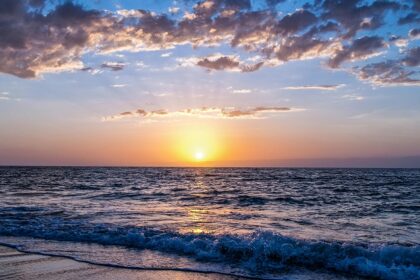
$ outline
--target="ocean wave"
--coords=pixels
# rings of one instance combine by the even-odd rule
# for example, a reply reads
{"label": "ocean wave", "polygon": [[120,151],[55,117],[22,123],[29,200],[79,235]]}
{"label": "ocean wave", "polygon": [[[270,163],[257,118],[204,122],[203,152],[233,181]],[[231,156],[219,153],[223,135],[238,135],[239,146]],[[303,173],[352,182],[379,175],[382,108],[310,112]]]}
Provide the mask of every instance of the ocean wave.
{"label": "ocean wave", "polygon": [[116,245],[140,249],[146,249],[186,256],[202,262],[231,264],[256,274],[283,272],[293,268],[302,268],[310,270],[324,270],[358,276],[380,279],[420,279],[420,246],[409,246],[386,244],[362,244],[327,241],[313,241],[297,239],[270,232],[257,232],[245,235],[180,234],[181,233],[138,227],[117,227],[105,224],[73,225],[55,223],[47,226],[16,228],[0,227],[0,235],[23,236],[61,241],[86,242],[104,245]]}

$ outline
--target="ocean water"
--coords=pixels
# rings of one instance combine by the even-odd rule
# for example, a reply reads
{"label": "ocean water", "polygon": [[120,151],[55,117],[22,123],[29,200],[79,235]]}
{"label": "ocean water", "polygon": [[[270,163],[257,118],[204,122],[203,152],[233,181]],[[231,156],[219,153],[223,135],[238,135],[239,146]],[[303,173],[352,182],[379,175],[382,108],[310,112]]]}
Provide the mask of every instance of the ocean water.
{"label": "ocean water", "polygon": [[420,169],[335,169],[237,168],[69,168],[1,167],[0,172],[0,243],[10,245],[24,251],[71,257],[77,260],[114,266],[211,272],[271,279],[316,279],[318,274],[331,279],[420,279]]}

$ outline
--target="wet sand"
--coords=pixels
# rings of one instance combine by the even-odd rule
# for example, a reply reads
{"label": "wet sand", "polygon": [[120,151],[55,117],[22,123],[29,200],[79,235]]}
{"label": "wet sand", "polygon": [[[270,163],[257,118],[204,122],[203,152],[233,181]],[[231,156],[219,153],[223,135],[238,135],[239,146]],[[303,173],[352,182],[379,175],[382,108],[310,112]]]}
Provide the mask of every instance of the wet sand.
{"label": "wet sand", "polygon": [[78,279],[101,280],[112,280],[116,279],[133,280],[167,280],[180,279],[193,280],[213,280],[217,279],[226,280],[238,280],[243,278],[211,273],[208,274],[204,273],[186,272],[161,270],[145,270],[116,268],[85,263],[62,257],[55,257],[33,254],[23,253],[11,248],[0,246],[0,279],[5,280],[27,280],[31,279],[42,280],[54,280],[58,279],[63,280]]}

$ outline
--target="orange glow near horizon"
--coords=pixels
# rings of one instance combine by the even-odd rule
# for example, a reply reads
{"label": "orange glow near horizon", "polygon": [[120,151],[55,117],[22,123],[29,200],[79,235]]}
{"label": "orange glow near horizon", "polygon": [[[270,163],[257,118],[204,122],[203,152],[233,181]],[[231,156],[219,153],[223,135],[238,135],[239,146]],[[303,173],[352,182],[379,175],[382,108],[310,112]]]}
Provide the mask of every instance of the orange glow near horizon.
{"label": "orange glow near horizon", "polygon": [[214,129],[215,128],[202,126],[200,127],[193,127],[177,131],[176,135],[174,135],[174,150],[176,159],[182,162],[200,164],[220,160],[223,158],[223,151],[222,143],[219,132]]}

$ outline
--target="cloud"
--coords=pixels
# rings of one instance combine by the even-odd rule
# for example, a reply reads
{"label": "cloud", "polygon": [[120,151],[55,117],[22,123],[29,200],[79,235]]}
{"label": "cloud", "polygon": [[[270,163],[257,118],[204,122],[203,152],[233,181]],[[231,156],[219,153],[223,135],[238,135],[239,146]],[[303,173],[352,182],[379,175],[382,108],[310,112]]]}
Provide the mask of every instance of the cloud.
{"label": "cloud", "polygon": [[274,7],[279,4],[284,2],[287,0],[267,0],[265,1],[268,6],[270,7]]}
{"label": "cloud", "polygon": [[312,13],[308,11],[304,10],[299,10],[291,14],[287,15],[281,19],[275,27],[277,33],[284,36],[287,35],[294,33],[308,27],[317,21],[317,17]]}
{"label": "cloud", "polygon": [[391,42],[401,50],[401,51],[407,47],[409,43],[409,40],[407,39],[402,39],[401,37],[397,36],[393,35],[395,36],[391,36],[389,40]]}
{"label": "cloud", "polygon": [[115,84],[111,85],[113,88],[122,88],[127,86],[127,84]]}
{"label": "cloud", "polygon": [[178,58],[177,60],[180,66],[186,67],[199,66],[205,68],[209,71],[221,71],[244,72],[252,72],[256,71],[263,66],[264,62],[259,62],[250,64],[240,61],[239,56],[235,55],[225,55],[218,53],[205,57],[200,57]]}
{"label": "cloud", "polygon": [[[345,33],[340,36],[344,39],[353,38],[360,30],[374,30],[384,25],[384,21],[383,20],[387,12],[400,10],[401,6],[398,2],[390,1],[372,1],[372,3],[355,0],[344,0],[340,1],[334,0],[324,0],[320,6],[322,19],[327,20],[336,20],[343,28]],[[321,1],[315,1],[315,3],[321,3]]]}
{"label": "cloud", "polygon": [[230,70],[235,69],[239,69],[239,66],[240,62],[233,57],[223,56],[214,59],[208,58],[204,58],[197,61],[197,65],[208,69],[215,70],[223,70],[227,69]]}
{"label": "cloud", "polygon": [[0,57],[0,72],[11,74],[23,78],[31,78],[36,77],[39,73],[69,71],[77,70],[83,67],[80,56],[89,40],[89,28],[83,28],[86,26],[91,26],[95,23],[102,20],[99,12],[95,11],[87,11],[71,3],[66,3],[58,6],[47,15],[43,15],[39,12],[33,11],[33,5],[41,3],[38,1],[6,0],[1,2],[0,7]]}
{"label": "cloud", "polygon": [[94,67],[84,67],[80,69],[80,71],[87,72],[93,75],[95,75],[99,74],[103,72],[103,70],[92,68]]}
{"label": "cloud", "polygon": [[344,62],[350,60],[355,60],[367,58],[371,56],[379,54],[378,50],[387,46],[384,41],[381,37],[377,36],[365,36],[361,38],[354,40],[353,44],[336,51],[335,55],[328,61],[328,65],[332,68],[337,68]]}
{"label": "cloud", "polygon": [[113,71],[119,71],[124,69],[125,65],[125,64],[118,62],[106,62],[102,64],[101,63],[101,68],[104,68],[109,69]]}
{"label": "cloud", "polygon": [[[326,65],[332,68],[339,68],[346,61],[359,61],[386,50],[386,44],[381,37],[369,33],[388,24],[384,20],[389,13],[402,14],[401,22],[408,25],[417,19],[411,14],[417,14],[419,5],[416,0],[411,6],[394,1],[364,1],[350,0],[346,1],[326,0],[295,7],[295,11],[284,15],[272,8],[285,0],[266,0],[266,8],[260,5],[252,6],[251,1],[212,0],[190,1],[187,9],[182,11],[171,8],[167,15],[139,9],[111,11],[87,9],[71,1],[50,1],[47,10],[43,0],[2,0],[0,4],[0,72],[10,74],[22,78],[33,78],[50,72],[73,71],[83,69],[93,74],[97,70],[84,66],[83,59],[86,54],[109,54],[122,51],[137,52],[155,50],[169,50],[181,45],[189,45],[193,47],[209,47],[228,45],[234,50],[240,50],[262,59],[254,64],[242,63],[237,56],[223,55],[216,57],[206,57],[195,61],[198,66],[214,71],[254,72],[265,66],[276,66],[292,60],[332,57]],[[124,64],[103,62],[101,68],[117,71],[124,69]],[[392,58],[400,63],[402,67],[410,67],[409,62],[404,62],[400,59]],[[411,39],[419,33],[414,28],[410,34]],[[362,31],[364,36],[358,37]]]}
{"label": "cloud", "polygon": [[147,111],[143,109],[138,109],[134,111],[127,111],[116,115],[108,116],[101,119],[104,121],[112,121],[135,117],[139,118],[156,119],[166,118],[183,117],[208,118],[217,119],[261,119],[281,113],[302,111],[304,109],[287,107],[271,106],[261,106],[257,107],[246,108],[224,107],[208,107],[192,108],[176,111],[171,111],[163,109],[157,110]]}
{"label": "cloud", "polygon": [[171,52],[168,52],[161,54],[161,57],[169,57],[173,54]]}
{"label": "cloud", "polygon": [[247,94],[252,92],[252,90],[250,89],[233,89],[232,92],[236,94]]}
{"label": "cloud", "polygon": [[409,32],[409,37],[412,39],[416,39],[420,37],[420,28],[413,28],[415,29],[411,29]]}
{"label": "cloud", "polygon": [[345,86],[344,84],[338,84],[336,85],[313,85],[295,86],[291,86],[285,87],[282,89],[289,90],[324,90],[333,91]]}
{"label": "cloud", "polygon": [[265,113],[270,113],[287,112],[292,110],[291,108],[287,107],[253,107],[255,108],[245,109],[237,109],[231,108],[225,109],[221,109],[221,112],[224,117],[232,118],[245,117],[255,117],[260,114]]}
{"label": "cloud", "polygon": [[351,94],[347,94],[349,95],[343,95],[342,98],[347,100],[354,101],[361,101],[365,99],[363,96]]}
{"label": "cloud", "polygon": [[403,17],[398,20],[398,24],[402,25],[406,24],[415,23],[419,23],[420,21],[420,15],[417,13],[409,13],[409,14]]}
{"label": "cloud", "polygon": [[178,7],[169,7],[168,10],[169,13],[173,14],[177,14],[180,10],[180,8]]}
{"label": "cloud", "polygon": [[353,70],[359,78],[359,79],[369,81],[380,86],[420,86],[420,72],[417,67],[420,65],[420,47],[415,47],[404,51],[404,57],[398,60],[389,60],[382,62],[368,64],[363,67],[355,67]]}
{"label": "cloud", "polygon": [[408,70],[401,66],[401,62],[394,60],[387,60],[389,61],[369,64],[363,67],[359,68],[355,68],[354,71],[359,78],[359,79],[368,81],[379,86],[420,86],[420,80],[414,76],[420,72]]}
{"label": "cloud", "polygon": [[402,60],[404,65],[413,67],[418,66],[420,65],[420,47],[416,47],[409,50],[405,58]]}
{"label": "cloud", "polygon": [[3,91],[4,92],[0,92],[0,101],[19,101],[22,99],[16,98],[11,97],[9,92]]}
{"label": "cloud", "polygon": [[238,56],[211,56],[213,57],[200,58],[194,63],[198,66],[206,68],[209,70],[225,70],[245,72],[253,72],[258,70],[263,64],[263,62],[259,62],[254,64],[245,64],[239,61]]}

